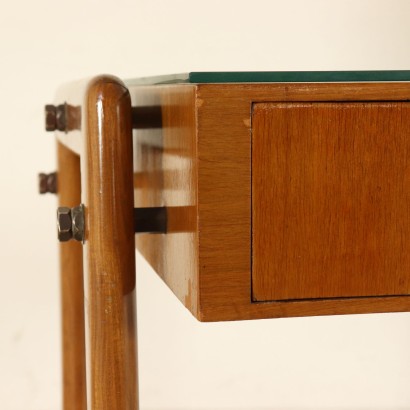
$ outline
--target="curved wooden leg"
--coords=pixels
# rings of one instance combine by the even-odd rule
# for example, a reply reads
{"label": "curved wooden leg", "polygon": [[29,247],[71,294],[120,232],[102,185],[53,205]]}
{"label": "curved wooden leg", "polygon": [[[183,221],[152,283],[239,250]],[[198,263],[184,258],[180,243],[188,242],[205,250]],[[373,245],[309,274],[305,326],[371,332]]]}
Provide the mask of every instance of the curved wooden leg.
{"label": "curved wooden leg", "polygon": [[[63,410],[86,410],[86,380],[85,357],[84,312],[83,267],[82,245],[74,241],[60,243],[60,252],[61,292],[62,316],[62,332],[63,386]],[[59,142],[57,146],[58,168],[59,204],[71,207],[76,206],[81,202],[80,157]]]}
{"label": "curved wooden leg", "polygon": [[85,217],[86,233],[84,251],[85,286],[87,305],[87,365],[88,401],[90,410],[138,410],[135,299],[135,253],[133,219],[133,169],[131,103],[128,91],[120,81],[112,77],[98,77],[89,84],[83,109],[84,143],[81,160],[82,172],[82,199],[85,206]]}

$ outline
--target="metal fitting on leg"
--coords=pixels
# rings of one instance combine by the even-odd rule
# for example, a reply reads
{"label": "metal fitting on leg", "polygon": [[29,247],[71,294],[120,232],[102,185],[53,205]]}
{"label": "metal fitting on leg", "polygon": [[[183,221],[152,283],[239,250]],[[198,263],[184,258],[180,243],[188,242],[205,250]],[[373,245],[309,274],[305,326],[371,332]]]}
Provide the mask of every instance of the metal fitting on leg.
{"label": "metal fitting on leg", "polygon": [[45,105],[45,127],[46,131],[60,131],[67,132],[81,129],[81,106],[73,106],[66,103],[57,106],[53,105]]}
{"label": "metal fitting on leg", "polygon": [[67,124],[66,120],[67,114],[67,103],[56,106],[54,105],[45,105],[45,125],[46,131],[56,131],[54,130],[63,131],[67,131]]}
{"label": "metal fitting on leg", "polygon": [[53,193],[53,194],[57,193],[57,172],[47,174],[45,173],[39,173],[38,175],[39,187],[39,193],[42,194],[49,193]]}
{"label": "metal fitting on leg", "polygon": [[83,243],[84,239],[85,228],[84,219],[84,207],[82,204],[78,206],[73,208],[63,207],[59,207],[57,211],[57,222],[58,240],[61,242],[69,241],[70,239],[74,239]]}

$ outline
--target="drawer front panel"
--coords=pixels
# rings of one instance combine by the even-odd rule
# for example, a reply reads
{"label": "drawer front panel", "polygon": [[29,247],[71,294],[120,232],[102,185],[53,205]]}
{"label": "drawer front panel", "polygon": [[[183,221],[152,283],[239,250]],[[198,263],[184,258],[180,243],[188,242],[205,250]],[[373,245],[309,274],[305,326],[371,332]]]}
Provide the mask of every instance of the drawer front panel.
{"label": "drawer front panel", "polygon": [[292,102],[286,103],[254,103],[252,117],[252,296],[254,301],[265,301],[324,298],[367,297],[386,295],[408,295],[410,287],[410,103],[404,102]]}

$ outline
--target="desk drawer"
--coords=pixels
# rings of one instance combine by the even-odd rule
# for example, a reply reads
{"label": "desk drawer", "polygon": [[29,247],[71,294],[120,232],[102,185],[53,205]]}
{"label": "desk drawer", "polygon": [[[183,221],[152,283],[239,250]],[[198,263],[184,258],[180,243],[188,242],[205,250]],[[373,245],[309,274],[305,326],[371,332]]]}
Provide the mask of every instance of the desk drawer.
{"label": "desk drawer", "polygon": [[237,320],[297,316],[403,311],[410,311],[410,261],[407,245],[410,239],[410,114],[410,87],[407,82],[373,83],[163,84],[148,86],[132,86],[130,90],[134,106],[160,108],[162,120],[153,128],[135,130],[135,207],[167,207],[169,231],[165,234],[142,234],[136,236],[136,246],[159,275],[186,307],[201,321]]}
{"label": "desk drawer", "polygon": [[360,102],[314,103],[255,103],[252,119],[252,228],[253,234],[252,271],[253,299],[257,301],[399,295],[408,294],[410,289],[410,253],[406,250],[410,244],[410,104],[401,102]]}

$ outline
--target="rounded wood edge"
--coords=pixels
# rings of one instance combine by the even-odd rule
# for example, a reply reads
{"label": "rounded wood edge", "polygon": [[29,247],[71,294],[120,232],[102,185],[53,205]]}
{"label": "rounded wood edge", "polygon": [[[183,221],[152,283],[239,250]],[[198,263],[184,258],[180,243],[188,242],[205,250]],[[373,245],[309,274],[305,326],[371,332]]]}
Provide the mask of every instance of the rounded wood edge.
{"label": "rounded wood edge", "polygon": [[92,105],[93,99],[98,100],[99,97],[102,97],[114,100],[119,99],[125,94],[130,94],[128,89],[121,79],[115,76],[106,74],[102,74],[94,77],[89,80],[85,92],[85,101],[89,107],[90,102]]}
{"label": "rounded wood edge", "polygon": [[82,157],[83,201],[85,208],[86,230],[85,240],[86,266],[86,283],[88,306],[88,361],[89,401],[91,409],[122,409],[136,410],[138,406],[137,361],[136,344],[135,261],[135,251],[133,221],[133,166],[131,101],[129,92],[121,80],[112,76],[104,75],[93,78],[88,84],[84,99],[84,136]]}
{"label": "rounded wood edge", "polygon": [[[133,170],[132,147],[132,124],[131,101],[129,90],[119,78],[112,75],[104,74],[93,77],[88,83],[84,97],[84,105],[83,109],[84,115],[83,128],[84,136],[82,156],[87,158],[88,164],[92,164],[96,161],[100,161],[106,164],[107,167],[111,166],[114,167],[118,164],[124,165],[131,160],[131,181],[132,199],[133,197]],[[105,152],[103,146],[105,147],[108,140],[106,134],[106,128],[111,125],[112,121],[116,121],[118,129],[114,133],[129,136],[129,141],[120,139],[117,141],[113,141],[116,145],[120,142],[128,145],[128,149],[118,148],[128,154],[128,160],[112,150],[109,154],[111,162],[106,162],[106,159],[101,155]],[[83,167],[83,181],[86,180],[83,191],[83,200],[86,206],[85,212],[86,224],[85,241],[89,236],[89,228],[90,224],[87,204],[90,200],[89,196],[92,189],[89,185],[96,180],[96,176],[90,174],[90,167]],[[106,111],[100,112],[97,106],[99,103],[116,108],[111,110],[115,114],[110,116],[108,120]],[[101,166],[96,173],[103,173]],[[134,239],[134,232],[132,229],[132,236]],[[132,213],[133,211],[133,199],[132,201]],[[83,160],[83,165],[87,162]],[[103,117],[98,119],[99,115]],[[99,200],[94,202],[98,204]]]}

